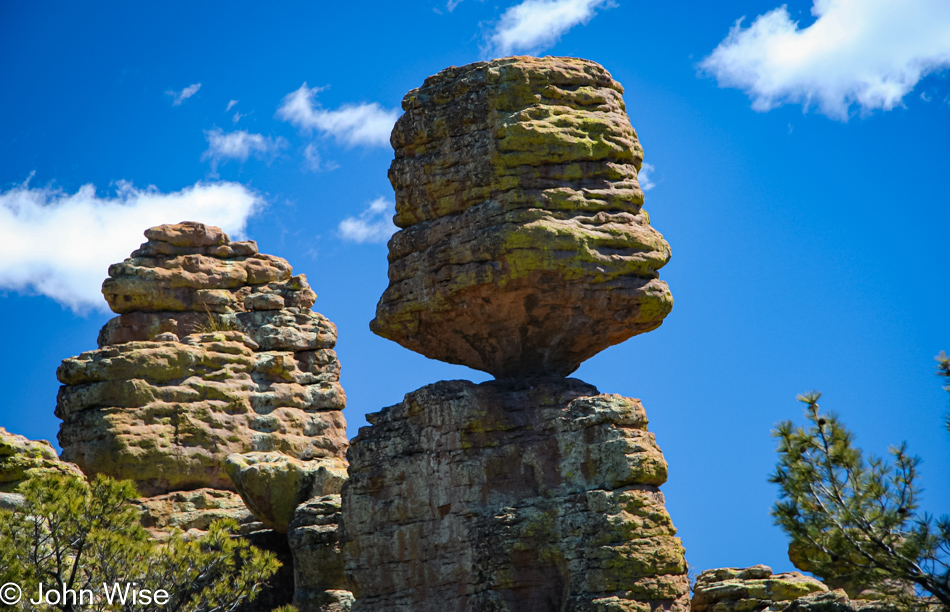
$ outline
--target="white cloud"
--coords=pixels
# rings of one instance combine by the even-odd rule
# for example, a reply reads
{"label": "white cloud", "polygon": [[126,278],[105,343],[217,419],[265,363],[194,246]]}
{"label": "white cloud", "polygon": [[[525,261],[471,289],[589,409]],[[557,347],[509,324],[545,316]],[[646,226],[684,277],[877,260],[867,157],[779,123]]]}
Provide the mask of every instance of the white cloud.
{"label": "white cloud", "polygon": [[229,159],[236,159],[245,162],[250,155],[261,156],[275,153],[287,144],[282,138],[275,139],[241,130],[225,132],[219,128],[211,130],[205,131],[205,137],[209,144],[208,148],[202,155],[201,160],[210,159],[214,170],[220,163]]}
{"label": "white cloud", "polygon": [[614,6],[610,0],[526,0],[504,11],[489,38],[489,54],[496,56],[506,56],[518,52],[535,53],[551,46],[557,42],[563,34],[578,24],[585,24],[593,18],[598,9]]}
{"label": "white cloud", "polygon": [[347,145],[380,146],[389,146],[389,138],[394,124],[401,112],[395,109],[386,109],[377,103],[364,103],[356,105],[344,105],[336,110],[324,110],[315,100],[316,94],[324,88],[309,88],[305,82],[299,89],[287,95],[276,113],[282,119],[301,129],[317,131],[325,135],[330,135]]}
{"label": "white cloud", "polygon": [[930,73],[950,66],[950,3],[943,0],[816,0],[811,12],[817,20],[802,29],[790,16],[786,7],[782,6],[756,18],[748,28],[743,28],[739,19],[727,36],[699,66],[718,79],[719,86],[741,88],[752,100],[752,107],[758,111],[766,111],[785,103],[802,104],[806,109],[813,105],[829,117],[846,121],[853,104],[865,113],[877,109],[889,110],[898,105],[923,77]]}
{"label": "white cloud", "polygon": [[173,106],[179,106],[187,99],[191,97],[197,93],[201,86],[201,83],[197,83],[189,86],[178,92],[171,90],[164,92],[168,95],[173,97]]}
{"label": "white cloud", "polygon": [[309,168],[314,171],[320,170],[322,160],[318,150],[314,144],[310,142],[304,150],[304,157]]}
{"label": "white cloud", "polygon": [[239,101],[237,100],[231,99],[233,100],[230,100],[225,110],[226,113],[230,111]]}
{"label": "white cloud", "polygon": [[395,212],[395,207],[393,203],[385,198],[380,197],[370,203],[368,207],[357,217],[349,217],[340,222],[338,229],[341,237],[345,240],[353,241],[358,243],[373,242],[385,242],[397,229],[392,220],[392,216]]}
{"label": "white cloud", "polygon": [[647,191],[652,189],[657,185],[651,180],[651,176],[655,169],[654,165],[647,163],[642,163],[641,168],[638,173],[638,181],[642,190]]}
{"label": "white cloud", "polygon": [[110,264],[121,261],[144,240],[143,230],[161,224],[192,220],[221,227],[234,238],[243,237],[247,219],[263,205],[262,198],[241,184],[228,182],[200,183],[177,192],[161,193],[153,187],[141,190],[124,181],[116,183],[116,197],[98,197],[94,186],[88,183],[72,194],[48,187],[32,188],[26,183],[0,193],[0,289],[47,296],[77,311],[93,308],[109,311],[99,289]]}
{"label": "white cloud", "polygon": [[449,12],[451,12],[464,0],[448,0],[446,4],[446,7]]}

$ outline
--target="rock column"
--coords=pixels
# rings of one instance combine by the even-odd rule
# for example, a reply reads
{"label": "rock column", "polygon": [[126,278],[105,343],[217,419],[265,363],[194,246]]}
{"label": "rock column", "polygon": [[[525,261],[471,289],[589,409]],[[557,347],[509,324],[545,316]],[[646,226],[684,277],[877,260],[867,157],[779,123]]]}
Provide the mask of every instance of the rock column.
{"label": "rock column", "polygon": [[656,272],[670,258],[669,246],[649,224],[637,178],[643,153],[624,110],[621,87],[599,64],[579,59],[521,57],[445,69],[408,94],[391,139],[396,152],[389,176],[396,192],[398,233],[390,240],[390,284],[379,303],[372,330],[426,356],[491,372],[498,380],[478,385],[463,381],[440,382],[409,393],[401,403],[370,415],[348,451],[350,477],[343,489],[341,534],[347,576],[356,597],[353,611],[473,612],[490,611],[685,611],[689,606],[685,556],[658,487],[666,481],[667,467],[639,401],[605,393],[566,375],[602,349],[659,326],[673,304],[669,291]]}
{"label": "rock column", "polygon": [[346,425],[342,411],[347,400],[339,381],[340,366],[335,353],[336,328],[327,318],[311,310],[316,298],[304,275],[295,275],[285,259],[259,253],[254,241],[233,242],[219,228],[187,222],[151,228],[145,232],[147,241],[126,260],[111,266],[102,291],[112,310],[118,314],[101,329],[98,349],[64,360],[57,373],[61,386],[55,414],[63,420],[59,434],[64,459],[76,463],[88,477],[98,474],[135,481],[142,495],[143,523],[160,539],[171,529],[204,531],[215,518],[235,518],[253,544],[274,550],[285,564],[267,592],[245,610],[267,610],[290,601],[294,590],[294,570],[287,534],[297,504],[315,495],[338,495],[345,475]]}

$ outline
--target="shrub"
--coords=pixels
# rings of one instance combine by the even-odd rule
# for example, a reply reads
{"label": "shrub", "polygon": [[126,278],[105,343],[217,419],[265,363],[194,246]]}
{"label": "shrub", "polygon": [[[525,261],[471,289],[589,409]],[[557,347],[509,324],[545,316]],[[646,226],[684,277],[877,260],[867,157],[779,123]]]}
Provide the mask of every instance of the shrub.
{"label": "shrub", "polygon": [[[139,513],[130,502],[137,494],[133,483],[99,476],[89,483],[75,476],[45,475],[26,481],[20,488],[26,503],[14,511],[0,511],[0,584],[11,582],[20,585],[23,595],[18,609],[31,610],[41,609],[70,611],[89,610],[212,612],[232,611],[243,602],[253,598],[259,586],[275,573],[280,564],[272,553],[259,550],[232,534],[238,525],[232,521],[218,521],[199,539],[187,540],[176,531],[166,543],[155,543],[139,522]],[[54,591],[39,608],[30,603],[42,587],[45,592]]]}

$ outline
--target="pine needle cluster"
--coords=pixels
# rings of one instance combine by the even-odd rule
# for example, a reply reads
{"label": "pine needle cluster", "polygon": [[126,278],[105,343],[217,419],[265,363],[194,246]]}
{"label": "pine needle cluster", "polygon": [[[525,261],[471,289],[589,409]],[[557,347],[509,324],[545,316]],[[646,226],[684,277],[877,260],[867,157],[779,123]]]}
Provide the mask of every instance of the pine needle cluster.
{"label": "pine needle cluster", "polygon": [[[0,585],[11,582],[20,586],[23,596],[17,609],[30,610],[153,612],[230,612],[255,595],[260,585],[276,572],[280,564],[272,553],[252,547],[245,539],[232,536],[238,525],[232,521],[215,521],[203,537],[189,541],[176,532],[166,543],[156,543],[141,525],[138,510],[129,502],[138,495],[133,483],[99,476],[89,483],[75,476],[43,475],[26,481],[19,490],[25,497],[25,504],[13,511],[0,510]],[[102,593],[103,587],[130,584],[136,589],[163,590],[169,594],[168,602],[144,605],[140,602],[109,603]],[[90,601],[66,597],[57,605],[33,605],[28,602],[43,584],[44,590],[75,591],[89,590],[97,595]]]}
{"label": "pine needle cluster", "polygon": [[791,547],[806,551],[809,571],[826,581],[867,586],[899,598],[920,590],[930,594],[950,608],[950,519],[943,517],[938,520],[919,512],[918,457],[909,455],[905,444],[889,448],[890,462],[872,456],[865,460],[862,451],[853,444],[853,435],[833,413],[821,413],[818,403],[819,392],[797,397],[806,405],[805,415],[810,424],[807,428],[793,426],[792,422],[782,422],[772,433],[778,440],[779,463],[769,481],[780,486],[780,501],[773,507],[772,516],[791,538]]}

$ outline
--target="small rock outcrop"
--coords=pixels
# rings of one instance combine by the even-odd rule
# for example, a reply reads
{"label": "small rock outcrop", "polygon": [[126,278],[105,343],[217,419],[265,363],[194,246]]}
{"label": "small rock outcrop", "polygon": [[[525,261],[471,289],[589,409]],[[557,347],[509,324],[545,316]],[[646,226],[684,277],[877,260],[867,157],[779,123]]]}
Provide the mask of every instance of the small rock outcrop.
{"label": "small rock outcrop", "polygon": [[425,356],[486,371],[498,378],[531,375],[567,375],[600,350],[657,327],[672,308],[672,296],[657,272],[670,258],[669,244],[650,226],[637,176],[643,152],[625,111],[621,86],[598,64],[582,59],[515,57],[449,68],[428,79],[403,99],[404,114],[396,123],[391,140],[396,154],[388,175],[396,193],[396,225],[402,228],[390,241],[389,286],[381,298],[371,330]]}
{"label": "small rock outcrop", "polygon": [[815,593],[826,593],[830,590],[820,581],[797,572],[774,574],[769,566],[759,565],[747,568],[722,568],[703,571],[697,578],[691,603],[692,612],[751,612],[783,610],[791,601]]}
{"label": "small rock outcrop", "polygon": [[549,379],[545,381],[496,381],[478,385],[463,381],[439,382],[409,394],[402,403],[367,417],[373,426],[361,429],[350,450],[350,476],[343,493],[344,553],[357,600],[353,610],[388,610],[635,611],[647,605],[666,610],[687,611],[688,586],[684,553],[658,488],[667,478],[667,464],[647,427],[646,415],[638,400],[599,393],[594,387],[573,379]]}
{"label": "small rock outcrop", "polygon": [[302,503],[312,498],[328,495],[338,495],[347,477],[346,463],[340,458],[327,458],[304,461],[279,453],[251,453],[230,455],[226,460],[226,468],[239,493],[252,514],[267,526],[281,533],[287,533],[297,507]]}
{"label": "small rock outcrop", "polygon": [[287,536],[293,553],[295,584],[293,603],[299,612],[347,612],[351,609],[354,599],[344,572],[344,560],[339,541],[339,527],[341,519],[341,495],[335,494],[314,497],[297,507]]}
{"label": "small rock outcrop", "polygon": [[[898,612],[899,608],[895,603],[878,600],[851,600],[843,589],[831,590],[820,581],[797,572],[774,574],[768,566],[758,565],[747,568],[722,568],[703,571],[697,578],[691,603],[692,612]],[[936,608],[921,600],[920,610],[932,609],[936,612]]]}
{"label": "small rock outcrop", "polygon": [[79,465],[84,472],[135,480],[143,494],[150,495],[200,488],[235,490],[223,462],[229,454],[259,451],[279,451],[298,459],[343,457],[347,444],[343,414],[345,395],[339,383],[339,364],[333,349],[337,330],[326,318],[310,310],[316,297],[302,275],[294,276],[290,265],[282,258],[259,254],[255,242],[232,242],[218,229],[193,222],[148,229],[146,242],[123,263],[112,265],[102,290],[117,317],[107,323],[100,334],[100,348],[65,360],[56,373],[62,383],[55,412],[63,421],[59,435],[64,458]]}
{"label": "small rock outcrop", "polygon": [[60,460],[56,452],[48,441],[44,440],[33,441],[23,436],[11,433],[0,426],[0,493],[14,494],[22,483],[45,472],[83,476],[76,466]]}

